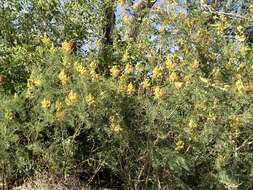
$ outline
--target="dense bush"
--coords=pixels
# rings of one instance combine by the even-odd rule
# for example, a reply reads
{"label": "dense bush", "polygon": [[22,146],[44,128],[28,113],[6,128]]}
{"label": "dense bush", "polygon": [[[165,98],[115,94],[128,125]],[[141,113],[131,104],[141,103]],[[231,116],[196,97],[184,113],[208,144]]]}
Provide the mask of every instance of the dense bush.
{"label": "dense bush", "polygon": [[[158,8],[153,14],[160,24],[159,28],[153,25],[152,19],[143,20],[139,40],[116,41],[107,53],[107,67],[101,67],[101,60],[105,61],[102,53],[96,49],[84,56],[80,56],[80,52],[74,52],[71,41],[63,41],[61,46],[46,35],[35,36],[32,41],[37,44],[35,48],[23,43],[19,45],[9,45],[4,39],[1,43],[0,56],[0,169],[8,183],[25,175],[31,175],[36,171],[47,171],[51,174],[67,177],[71,175],[86,175],[90,177],[100,172],[107,171],[121,182],[124,189],[249,189],[253,188],[253,130],[252,126],[253,98],[253,58],[252,47],[242,29],[250,24],[250,20],[215,14],[203,14],[203,10],[195,9],[188,15],[181,13],[166,13]],[[153,35],[158,35],[159,39],[149,40]],[[177,29],[170,33],[172,25]],[[126,25],[130,21],[125,17]]]}

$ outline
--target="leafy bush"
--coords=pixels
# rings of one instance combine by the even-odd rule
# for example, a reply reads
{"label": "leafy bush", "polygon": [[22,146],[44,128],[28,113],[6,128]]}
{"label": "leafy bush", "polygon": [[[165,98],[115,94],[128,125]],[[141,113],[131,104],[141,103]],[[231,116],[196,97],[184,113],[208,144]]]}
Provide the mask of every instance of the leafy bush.
{"label": "leafy bush", "polygon": [[[71,42],[64,41],[60,47],[46,35],[36,37],[38,45],[34,48],[25,45],[1,46],[0,73],[4,80],[0,85],[1,92],[0,117],[0,169],[9,183],[25,174],[30,175],[37,171],[48,171],[53,175],[61,175],[65,177],[86,173],[95,174],[108,171],[122,182],[124,188],[137,189],[249,189],[253,187],[252,133],[253,92],[252,79],[253,73],[252,60],[253,56],[251,44],[246,42],[242,27],[248,25],[248,21],[234,19],[224,16],[219,17],[208,14],[203,15],[201,10],[195,10],[189,15],[180,14],[168,15],[162,27],[174,25],[178,27],[175,33],[169,33],[171,39],[175,37],[174,47],[178,50],[168,53],[169,45],[166,37],[160,45],[165,44],[163,52],[159,52],[149,37],[156,34],[158,29],[152,26],[151,20],[144,21],[143,26],[146,30],[137,41],[114,42],[109,55],[108,70],[101,70],[101,52],[91,53],[82,57],[72,49]],[[228,28],[236,32],[235,39],[231,39],[226,32]],[[158,18],[163,18],[163,12],[158,10],[155,14]],[[160,31],[161,35],[168,35],[165,29]]]}

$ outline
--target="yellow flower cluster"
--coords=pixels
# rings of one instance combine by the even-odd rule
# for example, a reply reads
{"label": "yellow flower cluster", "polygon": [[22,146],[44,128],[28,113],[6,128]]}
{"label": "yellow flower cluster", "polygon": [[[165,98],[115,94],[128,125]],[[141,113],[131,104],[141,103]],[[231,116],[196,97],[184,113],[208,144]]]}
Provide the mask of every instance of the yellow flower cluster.
{"label": "yellow flower cluster", "polygon": [[187,126],[188,126],[189,129],[194,129],[198,126],[197,125],[193,119],[190,119]]}
{"label": "yellow flower cluster", "polygon": [[148,79],[145,79],[142,83],[144,89],[148,89],[151,85]]}
{"label": "yellow flower cluster", "polygon": [[153,73],[152,77],[153,79],[157,79],[161,78],[162,74],[163,74],[162,69],[158,66],[157,66],[153,69]]}
{"label": "yellow flower cluster", "polygon": [[66,53],[71,53],[72,51],[72,43],[70,42],[64,41],[62,44],[62,50]]}
{"label": "yellow flower cluster", "polygon": [[12,112],[8,111],[5,113],[5,119],[9,121],[13,120],[14,116],[14,114]]}
{"label": "yellow flower cluster", "polygon": [[83,75],[87,73],[87,70],[80,64],[82,63],[76,62],[74,64],[74,69],[81,75]]}
{"label": "yellow flower cluster", "polygon": [[46,33],[45,32],[42,38],[41,37],[41,42],[45,45],[47,46],[50,45],[50,40]]}
{"label": "yellow flower cluster", "polygon": [[165,94],[161,89],[159,86],[156,86],[154,89],[154,99],[157,101],[161,101]]}
{"label": "yellow flower cluster", "polygon": [[123,131],[123,129],[120,124],[120,120],[113,116],[111,117],[110,118],[110,128],[112,132],[118,133],[122,131]]}
{"label": "yellow flower cluster", "polygon": [[174,82],[178,80],[179,78],[176,72],[172,72],[169,76],[169,81]]}
{"label": "yellow flower cluster", "polygon": [[113,66],[110,70],[111,74],[111,76],[115,78],[119,75],[120,71],[117,66]]}
{"label": "yellow flower cluster", "polygon": [[183,149],[185,145],[184,141],[180,140],[176,142],[176,146],[175,150],[179,150]]}
{"label": "yellow flower cluster", "polygon": [[88,106],[90,106],[95,103],[95,97],[90,94],[85,97],[85,102],[86,102]]}
{"label": "yellow flower cluster", "polygon": [[44,98],[41,102],[41,107],[44,109],[49,109],[51,105],[51,103],[50,99],[48,99]]}
{"label": "yellow flower cluster", "polygon": [[126,74],[131,74],[132,73],[134,69],[133,66],[128,63],[129,64],[126,64],[124,72]]}
{"label": "yellow flower cluster", "polygon": [[165,63],[166,68],[169,70],[172,70],[176,67],[173,65],[172,58],[171,56],[167,56]]}
{"label": "yellow flower cluster", "polygon": [[41,86],[42,83],[41,80],[37,79],[28,79],[27,88],[32,88],[33,86],[37,86],[37,87]]}
{"label": "yellow flower cluster", "polygon": [[66,116],[66,112],[64,111],[56,111],[56,115],[55,116],[57,120],[61,122],[64,121],[64,120]]}
{"label": "yellow flower cluster", "polygon": [[58,75],[58,79],[60,80],[63,85],[65,85],[67,83],[68,79],[68,78],[64,70],[62,70]]}
{"label": "yellow flower cluster", "polygon": [[131,83],[129,83],[127,87],[127,94],[129,95],[133,95],[135,91],[135,88],[133,84]]}
{"label": "yellow flower cluster", "polygon": [[78,98],[77,92],[76,94],[73,90],[71,90],[65,100],[65,102],[67,106],[71,106],[75,104],[77,102]]}
{"label": "yellow flower cluster", "polygon": [[237,28],[237,32],[236,39],[240,42],[244,42],[246,40],[246,36],[245,36],[243,27],[242,26],[238,26]]}

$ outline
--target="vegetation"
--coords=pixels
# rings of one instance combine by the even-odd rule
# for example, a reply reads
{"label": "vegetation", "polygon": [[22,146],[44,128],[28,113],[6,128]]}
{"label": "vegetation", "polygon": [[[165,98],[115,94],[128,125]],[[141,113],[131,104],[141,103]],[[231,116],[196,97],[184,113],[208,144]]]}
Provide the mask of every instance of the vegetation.
{"label": "vegetation", "polygon": [[108,185],[120,189],[191,189],[244,190],[253,188],[253,55],[252,38],[253,6],[251,1],[209,1],[154,1],[108,0],[100,1],[92,0],[74,1],[52,0],[1,0],[0,5],[0,169],[4,185],[11,186],[20,179],[38,172],[47,172],[51,175],[65,178],[77,176],[89,183],[107,174]]}

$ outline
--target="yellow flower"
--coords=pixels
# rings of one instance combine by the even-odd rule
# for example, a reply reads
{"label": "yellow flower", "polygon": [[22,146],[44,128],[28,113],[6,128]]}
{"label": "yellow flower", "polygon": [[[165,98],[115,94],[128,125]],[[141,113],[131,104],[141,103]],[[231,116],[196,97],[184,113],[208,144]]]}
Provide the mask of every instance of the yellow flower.
{"label": "yellow flower", "polygon": [[150,84],[148,80],[146,79],[145,79],[142,84],[144,89],[148,89],[150,86]]}
{"label": "yellow flower", "polygon": [[9,120],[13,120],[14,116],[14,114],[13,113],[8,111],[8,112],[5,113],[5,119],[11,121]]}
{"label": "yellow flower", "polygon": [[111,74],[112,77],[116,78],[119,74],[120,71],[117,66],[113,66],[110,70]]}
{"label": "yellow flower", "polygon": [[198,78],[204,83],[209,83],[209,80],[205,78],[201,77]]}
{"label": "yellow flower", "polygon": [[214,113],[210,112],[209,113],[207,119],[209,121],[215,121],[216,119],[216,115]]}
{"label": "yellow flower", "polygon": [[123,131],[123,129],[120,124],[120,121],[114,117],[110,117],[110,128],[112,132],[114,132],[118,133],[122,131]]}
{"label": "yellow flower", "polygon": [[67,53],[73,52],[72,51],[72,43],[70,42],[64,41],[62,44],[62,50]]}
{"label": "yellow flower", "polygon": [[129,55],[127,51],[126,51],[123,56],[122,58],[122,62],[127,62],[129,59]]}
{"label": "yellow flower", "polygon": [[47,46],[50,44],[50,40],[45,32],[43,36],[41,39],[42,43]]}
{"label": "yellow flower", "polygon": [[122,7],[124,5],[126,0],[119,0],[119,3]]}
{"label": "yellow flower", "polygon": [[160,101],[164,95],[164,93],[159,86],[158,86],[154,88],[154,99],[158,101]]}
{"label": "yellow flower", "polygon": [[37,87],[41,86],[41,80],[37,79],[28,79],[27,87],[30,88],[34,87],[32,86],[37,86]]}
{"label": "yellow flower", "polygon": [[169,81],[173,82],[178,80],[179,78],[176,72],[172,72],[169,76]]}
{"label": "yellow flower", "polygon": [[86,70],[79,62],[75,62],[74,64],[74,68],[80,75],[84,75],[87,71]]}
{"label": "yellow flower", "polygon": [[71,90],[65,100],[66,105],[69,106],[70,106],[76,103],[78,99],[78,95],[72,90]]}
{"label": "yellow flower", "polygon": [[124,69],[125,74],[129,74],[133,72],[133,66],[129,64],[128,63],[125,67],[125,71]]}
{"label": "yellow flower", "polygon": [[248,47],[244,46],[240,48],[240,52],[244,57],[246,54],[250,49]]}
{"label": "yellow flower", "polygon": [[60,80],[63,85],[65,85],[68,79],[67,75],[66,75],[64,70],[62,70],[58,75],[58,79]]}
{"label": "yellow flower", "polygon": [[244,94],[246,91],[246,89],[241,79],[240,79],[236,81],[235,85],[236,89],[239,94]]}
{"label": "yellow flower", "polygon": [[237,33],[236,38],[239,42],[244,42],[246,40],[246,36],[243,34],[238,34]]}
{"label": "yellow flower", "polygon": [[165,64],[167,69],[170,70],[174,69],[174,65],[173,64],[170,56],[167,56],[167,58]]}
{"label": "yellow flower", "polygon": [[56,114],[56,119],[59,121],[63,121],[65,119],[66,115],[67,114],[63,111],[57,111]]}
{"label": "yellow flower", "polygon": [[48,99],[44,98],[42,102],[41,103],[42,108],[45,109],[49,109],[49,108],[51,105],[51,101]]}
{"label": "yellow flower", "polygon": [[195,69],[199,68],[199,62],[196,60],[195,59],[191,65],[193,69]]}
{"label": "yellow flower", "polygon": [[193,119],[190,119],[188,123],[188,127],[191,129],[193,129],[197,127],[197,126]]}
{"label": "yellow flower", "polygon": [[131,83],[129,83],[127,87],[127,94],[129,95],[133,95],[133,94],[135,91],[134,85]]}
{"label": "yellow flower", "polygon": [[183,149],[185,145],[184,141],[180,140],[178,141],[177,141],[175,150],[179,150]]}
{"label": "yellow flower", "polygon": [[86,96],[85,99],[85,100],[88,105],[89,106],[95,103],[95,97],[90,94]]}
{"label": "yellow flower", "polygon": [[181,89],[183,87],[184,83],[182,82],[174,82],[174,85],[177,90]]}
{"label": "yellow flower", "polygon": [[153,74],[152,77],[153,79],[157,79],[161,77],[162,75],[162,71],[160,67],[156,66],[153,70]]}
{"label": "yellow flower", "polygon": [[96,70],[97,68],[97,64],[93,62],[90,64],[90,68],[93,70]]}
{"label": "yellow flower", "polygon": [[253,13],[253,5],[250,5],[249,7],[249,11],[252,15]]}

